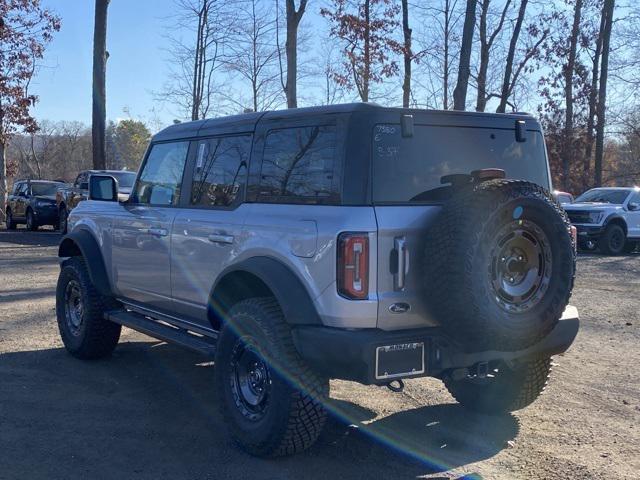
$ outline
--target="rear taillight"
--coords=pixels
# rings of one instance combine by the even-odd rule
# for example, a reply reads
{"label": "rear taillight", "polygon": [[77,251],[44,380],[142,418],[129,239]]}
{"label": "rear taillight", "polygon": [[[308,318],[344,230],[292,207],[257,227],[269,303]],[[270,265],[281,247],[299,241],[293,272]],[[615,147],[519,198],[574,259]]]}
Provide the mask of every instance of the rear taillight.
{"label": "rear taillight", "polygon": [[337,274],[338,288],[338,293],[343,296],[350,299],[367,299],[369,286],[368,282],[369,274],[369,241],[368,234],[364,233],[343,233],[338,238]]}
{"label": "rear taillight", "polygon": [[574,225],[570,225],[570,232],[573,244],[575,254],[577,251],[578,236],[577,229]]}

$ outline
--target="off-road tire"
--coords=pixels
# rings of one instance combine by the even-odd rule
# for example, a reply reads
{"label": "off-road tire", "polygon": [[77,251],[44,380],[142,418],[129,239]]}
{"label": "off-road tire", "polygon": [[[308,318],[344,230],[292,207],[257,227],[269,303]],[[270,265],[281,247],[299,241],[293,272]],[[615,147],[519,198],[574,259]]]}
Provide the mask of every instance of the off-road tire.
{"label": "off-road tire", "polygon": [[[497,350],[518,350],[526,348],[543,338],[555,327],[569,301],[575,278],[575,246],[571,236],[569,219],[562,208],[545,189],[533,183],[511,180],[491,180],[466,188],[453,196],[444,206],[427,234],[424,252],[424,292],[430,313],[440,323],[447,334],[466,351]],[[519,225],[536,227],[542,233],[538,243],[539,247],[545,247],[544,256],[550,259],[545,279],[537,280],[541,286],[534,291],[535,299],[518,311],[498,296],[492,276],[496,246],[501,243],[495,237],[504,230],[523,228]],[[539,255],[531,255],[530,263],[534,264]]]}
{"label": "off-road tire", "polygon": [[[121,326],[104,318],[104,312],[119,308],[118,303],[111,298],[101,295],[92,284],[86,265],[82,257],[77,256],[69,259],[63,263],[57,284],[56,297],[56,307],[57,321],[61,337],[67,351],[75,357],[86,360],[103,358],[109,356],[113,351],[118,343],[121,331]],[[67,315],[68,307],[66,293],[68,284],[73,281],[79,286],[82,305],[81,325],[74,330],[70,324]]]}
{"label": "off-road tire", "polygon": [[[329,393],[328,379],[318,375],[308,367],[295,349],[290,329],[276,300],[270,297],[247,299],[235,305],[229,313],[229,319],[222,330],[215,359],[215,379],[218,402],[232,437],[239,446],[250,454],[261,457],[274,457],[295,454],[308,448],[314,443],[324,427],[326,414],[323,404]],[[263,415],[256,419],[249,419],[238,405],[240,395],[234,394],[233,379],[235,374],[233,356],[236,350],[246,345],[257,348],[268,366],[270,382],[266,406]]]}
{"label": "off-road tire", "polygon": [[62,234],[66,234],[67,233],[68,225],[68,213],[66,207],[63,205],[59,210],[58,224],[58,228],[57,228]]}
{"label": "off-road tire", "polygon": [[480,413],[493,414],[502,414],[522,409],[528,406],[536,400],[546,387],[551,371],[551,358],[546,358],[523,362],[512,369],[503,363],[494,378],[466,378],[455,380],[449,377],[445,377],[444,384],[452,396],[464,407]]}
{"label": "off-road tire", "polygon": [[602,253],[608,255],[619,255],[623,253],[625,248],[626,238],[624,230],[620,225],[614,224],[609,224],[606,228],[604,233],[599,241],[599,247]]}
{"label": "off-road tire", "polygon": [[17,227],[17,225],[13,219],[13,217],[12,213],[10,209],[7,209],[6,213],[6,217],[5,222],[7,231],[8,230],[15,230]]}
{"label": "off-road tire", "polygon": [[37,231],[39,227],[39,226],[36,219],[35,220],[35,215],[32,210],[31,208],[28,208],[26,212],[26,228],[31,231]]}

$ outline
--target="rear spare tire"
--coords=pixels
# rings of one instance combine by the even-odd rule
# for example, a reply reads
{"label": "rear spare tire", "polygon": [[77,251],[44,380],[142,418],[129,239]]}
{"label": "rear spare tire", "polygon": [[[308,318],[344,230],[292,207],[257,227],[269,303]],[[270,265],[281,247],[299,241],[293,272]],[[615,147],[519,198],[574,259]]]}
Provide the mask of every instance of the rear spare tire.
{"label": "rear spare tire", "polygon": [[424,261],[424,285],[428,309],[447,334],[467,351],[524,349],[543,338],[553,329],[568,303],[575,277],[575,248],[570,232],[570,224],[565,212],[546,190],[532,183],[512,180],[492,180],[461,189],[443,206],[438,218],[427,234]]}

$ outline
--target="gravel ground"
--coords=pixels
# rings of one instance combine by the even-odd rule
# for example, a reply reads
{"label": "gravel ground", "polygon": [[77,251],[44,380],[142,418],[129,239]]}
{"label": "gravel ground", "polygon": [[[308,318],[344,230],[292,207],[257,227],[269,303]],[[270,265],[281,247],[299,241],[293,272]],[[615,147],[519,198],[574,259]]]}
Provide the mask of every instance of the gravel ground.
{"label": "gravel ground", "polygon": [[640,382],[636,371],[640,362],[640,255],[620,257],[581,256],[572,303],[580,309],[583,326],[573,347],[565,354],[554,358],[554,371],[549,387],[535,405],[512,415],[493,417],[470,414],[454,403],[439,381],[429,379],[411,380],[402,394],[340,381],[332,382],[332,408],[338,413],[316,446],[297,457],[265,461],[244,455],[229,440],[215,404],[211,384],[212,366],[196,355],[125,329],[120,345],[110,360],[84,363],[67,356],[56,331],[54,290],[59,268],[55,254],[59,236],[52,232],[0,231],[0,479],[132,478],[136,479],[305,478],[529,478],[634,479],[640,477]]}

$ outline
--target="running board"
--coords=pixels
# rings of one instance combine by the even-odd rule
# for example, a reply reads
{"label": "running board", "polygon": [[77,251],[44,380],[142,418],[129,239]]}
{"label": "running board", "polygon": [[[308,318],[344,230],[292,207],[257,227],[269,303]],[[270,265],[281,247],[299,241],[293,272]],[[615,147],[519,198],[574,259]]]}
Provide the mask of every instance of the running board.
{"label": "running board", "polygon": [[105,318],[115,323],[125,326],[154,338],[184,347],[210,357],[214,356],[216,347],[213,339],[196,335],[189,331],[165,324],[136,313],[124,310],[113,311],[105,312]]}

